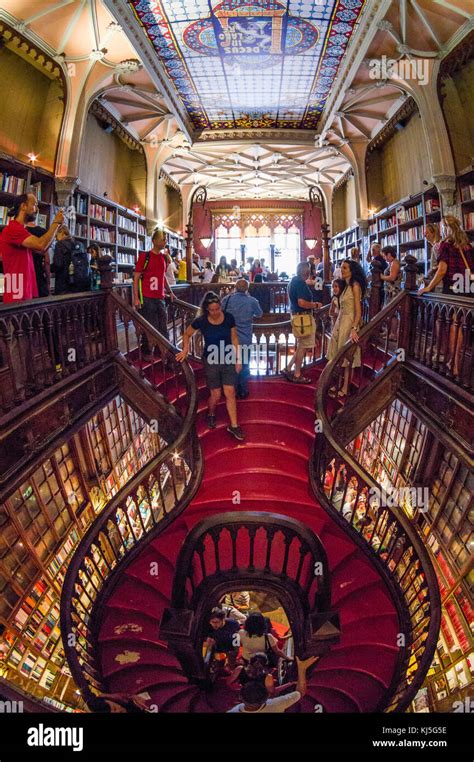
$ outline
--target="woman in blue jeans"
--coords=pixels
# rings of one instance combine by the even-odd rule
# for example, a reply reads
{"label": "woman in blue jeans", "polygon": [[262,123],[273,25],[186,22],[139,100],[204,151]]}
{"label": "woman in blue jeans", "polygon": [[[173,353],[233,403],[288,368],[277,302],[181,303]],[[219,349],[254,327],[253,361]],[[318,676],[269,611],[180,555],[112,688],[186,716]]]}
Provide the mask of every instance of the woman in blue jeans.
{"label": "woman in blue jeans", "polygon": [[216,425],[216,408],[223,390],[226,402],[227,411],[230,419],[230,425],[227,429],[237,440],[244,441],[244,435],[238,423],[235,386],[237,375],[242,369],[238,336],[234,317],[229,313],[223,311],[219,297],[214,292],[208,292],[201,303],[199,315],[186,330],[183,337],[183,350],[175,357],[179,361],[183,361],[188,357],[190,338],[199,330],[204,338],[204,348],[203,363],[208,387],[210,392],[207,421],[209,429],[214,429]]}

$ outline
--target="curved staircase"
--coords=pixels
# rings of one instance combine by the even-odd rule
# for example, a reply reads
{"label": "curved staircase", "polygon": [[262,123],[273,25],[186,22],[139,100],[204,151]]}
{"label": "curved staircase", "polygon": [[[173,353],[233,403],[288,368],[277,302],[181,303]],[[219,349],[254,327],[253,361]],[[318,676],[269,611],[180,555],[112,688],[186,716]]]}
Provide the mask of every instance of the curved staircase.
{"label": "curved staircase", "polygon": [[208,692],[188,681],[178,660],[159,637],[159,626],[163,611],[169,607],[176,561],[184,539],[197,522],[211,515],[232,511],[265,511],[287,515],[302,522],[321,539],[327,554],[331,576],[332,608],[340,614],[341,640],[322,656],[308,679],[308,691],[301,703],[289,711],[368,712],[383,710],[400,657],[397,636],[401,629],[396,605],[391,593],[376,568],[353,540],[316,501],[309,487],[308,464],[314,436],[314,393],[320,370],[312,369],[312,386],[302,387],[277,379],[251,381],[249,399],[239,403],[239,421],[246,435],[245,443],[237,443],[226,430],[228,420],[223,401],[219,404],[216,430],[208,431],[205,420],[207,396],[202,371],[197,368],[196,375],[199,389],[197,427],[204,457],[204,477],[195,497],[182,514],[158,536],[145,544],[139,555],[127,565],[101,610],[101,620],[97,630],[97,666],[108,692],[148,693],[157,712],[224,712],[238,702],[238,694],[219,682]]}

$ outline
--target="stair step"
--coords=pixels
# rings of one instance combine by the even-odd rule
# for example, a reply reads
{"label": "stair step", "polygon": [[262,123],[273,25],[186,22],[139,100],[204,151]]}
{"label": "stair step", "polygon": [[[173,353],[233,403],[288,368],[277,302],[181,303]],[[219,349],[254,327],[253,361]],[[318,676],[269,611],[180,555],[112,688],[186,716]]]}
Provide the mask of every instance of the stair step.
{"label": "stair step", "polygon": [[161,642],[159,638],[159,621],[150,617],[148,614],[136,612],[128,614],[120,609],[107,609],[100,627],[99,641],[104,642],[132,638],[136,641],[143,641],[153,643],[157,643]]}
{"label": "stair step", "polygon": [[382,683],[365,672],[359,671],[348,666],[341,668],[323,671],[318,664],[318,670],[309,678],[308,682],[312,695],[317,695],[317,689],[320,682],[323,687],[329,686],[334,690],[340,689],[341,692],[349,694],[360,707],[360,712],[374,712],[382,696],[385,692],[385,688]]}
{"label": "stair step", "polygon": [[169,598],[157,589],[152,589],[152,587],[142,580],[126,578],[120,582],[106,603],[107,607],[122,608],[129,608],[146,613],[153,611],[155,616],[166,606],[169,604]]}
{"label": "stair step", "polygon": [[356,698],[347,691],[343,691],[328,685],[318,684],[309,686],[304,701],[311,705],[307,707],[303,705],[306,711],[315,712],[316,705],[322,705],[324,712],[354,712],[358,713],[361,712],[361,708]]}
{"label": "stair step", "polygon": [[180,671],[180,664],[174,655],[165,646],[132,641],[120,642],[111,641],[103,644],[101,650],[101,661],[103,674],[107,677],[118,672],[132,670],[138,665],[143,666],[155,665],[158,670],[167,674],[167,679],[171,679],[173,672]]}
{"label": "stair step", "polygon": [[332,669],[345,669],[349,663],[351,668],[360,670],[372,676],[386,686],[389,684],[394,664],[401,650],[394,644],[390,643],[383,646],[359,643],[356,648],[349,646],[333,650],[321,658],[318,664],[318,669],[322,672]]}
{"label": "stair step", "polygon": [[[189,682],[186,677],[181,671],[177,670],[172,677],[163,678],[163,674],[158,665],[154,666],[146,665],[141,666],[139,665],[132,670],[126,670],[110,675],[107,681],[108,692],[121,692],[133,695],[147,691],[152,696],[154,696],[156,688],[162,688],[168,690],[168,695],[172,695],[181,687],[189,687]],[[160,704],[155,698],[150,702]]]}

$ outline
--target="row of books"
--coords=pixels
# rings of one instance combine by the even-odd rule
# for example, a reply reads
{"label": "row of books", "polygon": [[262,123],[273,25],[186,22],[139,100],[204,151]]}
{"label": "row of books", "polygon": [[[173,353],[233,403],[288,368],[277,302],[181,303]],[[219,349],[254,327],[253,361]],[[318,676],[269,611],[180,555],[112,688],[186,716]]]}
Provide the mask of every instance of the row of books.
{"label": "row of books", "polygon": [[417,219],[423,216],[423,205],[421,201],[417,205],[407,208],[401,207],[397,209],[398,219],[399,223],[409,222]]}
{"label": "row of books", "polygon": [[86,196],[77,195],[75,201],[75,206],[77,214],[87,215],[88,209],[88,200]]}
{"label": "row of books", "polygon": [[400,242],[403,243],[419,240],[423,238],[424,232],[423,226],[416,226],[407,230],[402,230],[400,233]]}
{"label": "row of books", "polygon": [[146,235],[146,228],[144,224],[140,222],[138,222],[138,234],[143,237],[147,236]]}
{"label": "row of books", "polygon": [[134,266],[135,264],[135,256],[132,254],[128,254],[123,252],[119,252],[117,258],[117,263],[120,265],[130,265]]}
{"label": "row of books", "polygon": [[388,246],[386,245],[395,246],[397,245],[397,235],[395,234],[391,234],[386,236],[381,236],[381,239],[380,239],[382,246]]}
{"label": "row of books", "polygon": [[467,230],[474,230],[474,212],[469,212],[471,213],[465,213],[463,217],[464,221],[464,228]]}
{"label": "row of books", "polygon": [[115,231],[107,228],[103,228],[95,226],[90,226],[90,238],[97,241],[103,242],[114,244],[116,242],[116,238]]}
{"label": "row of books", "polygon": [[122,214],[118,213],[118,226],[134,232],[136,231],[136,220],[132,220],[128,218],[123,216]]}
{"label": "row of books", "polygon": [[8,224],[8,211],[9,207],[4,206],[0,206],[0,225],[4,225]]}
{"label": "row of books", "polygon": [[136,249],[136,238],[132,236],[125,234],[120,234],[119,232],[117,241],[120,246]]}
{"label": "row of books", "polygon": [[19,178],[13,175],[6,173],[0,173],[0,191],[8,193],[17,194],[21,194],[25,192],[26,184],[26,178]]}
{"label": "row of books", "polygon": [[89,206],[89,216],[95,219],[101,220],[110,224],[115,224],[115,215],[114,210],[108,208],[99,204],[95,204],[91,203]]}
{"label": "row of books", "polygon": [[86,238],[88,237],[88,228],[87,224],[83,223],[80,223],[76,222],[75,229],[75,234],[77,237]]}
{"label": "row of books", "polygon": [[402,253],[402,260],[404,256],[409,255],[413,256],[418,260],[425,260],[425,252],[424,247],[421,247],[417,248],[410,248],[403,252]]}
{"label": "row of books", "polygon": [[380,219],[379,222],[379,229],[383,231],[395,226],[396,226],[397,222],[397,214],[395,213],[389,217]]}
{"label": "row of books", "polygon": [[439,199],[435,198],[431,199],[427,199],[425,203],[425,209],[427,214],[431,214],[435,212],[440,211],[440,203]]}
{"label": "row of books", "polygon": [[467,201],[474,200],[474,184],[470,183],[463,186],[461,186],[461,198],[463,202]]}

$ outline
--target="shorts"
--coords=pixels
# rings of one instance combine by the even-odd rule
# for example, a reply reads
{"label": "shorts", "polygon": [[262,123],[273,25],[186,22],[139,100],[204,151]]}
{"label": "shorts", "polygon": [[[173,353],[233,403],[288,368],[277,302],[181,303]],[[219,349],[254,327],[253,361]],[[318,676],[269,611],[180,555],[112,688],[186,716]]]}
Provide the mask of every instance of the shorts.
{"label": "shorts", "polygon": [[230,386],[235,387],[237,376],[234,364],[210,364],[204,359],[204,369],[206,378],[206,382],[209,389],[215,389],[220,388],[223,386]]}
{"label": "shorts", "polygon": [[315,347],[316,341],[316,331],[306,336],[297,338],[297,346],[302,348],[311,349]]}

